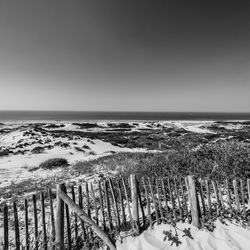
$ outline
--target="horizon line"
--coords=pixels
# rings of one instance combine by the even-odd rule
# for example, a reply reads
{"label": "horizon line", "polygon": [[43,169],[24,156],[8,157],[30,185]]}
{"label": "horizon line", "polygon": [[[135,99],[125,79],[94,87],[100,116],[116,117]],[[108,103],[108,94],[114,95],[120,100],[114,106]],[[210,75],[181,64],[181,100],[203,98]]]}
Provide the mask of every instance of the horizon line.
{"label": "horizon line", "polygon": [[99,113],[140,113],[218,113],[239,114],[250,114],[250,110],[249,112],[245,112],[233,111],[235,112],[227,111],[142,111],[138,110],[134,111],[127,111],[121,110],[123,111],[99,110],[25,110],[11,109],[1,110],[0,108],[0,112],[78,112]]}

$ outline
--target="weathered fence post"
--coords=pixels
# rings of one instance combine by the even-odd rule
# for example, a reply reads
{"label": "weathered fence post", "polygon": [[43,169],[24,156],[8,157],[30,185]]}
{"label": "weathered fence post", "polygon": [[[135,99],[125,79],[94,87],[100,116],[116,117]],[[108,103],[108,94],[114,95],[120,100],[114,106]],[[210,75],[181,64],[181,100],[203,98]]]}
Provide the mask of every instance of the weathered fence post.
{"label": "weathered fence post", "polygon": [[132,212],[133,226],[133,230],[138,236],[140,233],[139,214],[138,201],[138,195],[137,190],[138,192],[136,176],[133,174],[131,175],[130,176],[131,189],[132,205]]}
{"label": "weathered fence post", "polygon": [[192,218],[192,223],[195,227],[200,228],[200,217],[198,199],[197,195],[196,188],[195,180],[193,175],[188,175],[186,179],[188,193],[190,205],[191,212]]}
{"label": "weathered fence post", "polygon": [[56,233],[56,242],[59,248],[60,249],[64,249],[64,204],[63,200],[59,197],[60,190],[63,190],[63,184],[58,184],[57,187],[57,200],[56,217],[55,229]]}
{"label": "weathered fence post", "polygon": [[8,207],[6,204],[4,207],[4,250],[8,250],[9,248],[9,233],[8,229],[9,231],[8,224]]}

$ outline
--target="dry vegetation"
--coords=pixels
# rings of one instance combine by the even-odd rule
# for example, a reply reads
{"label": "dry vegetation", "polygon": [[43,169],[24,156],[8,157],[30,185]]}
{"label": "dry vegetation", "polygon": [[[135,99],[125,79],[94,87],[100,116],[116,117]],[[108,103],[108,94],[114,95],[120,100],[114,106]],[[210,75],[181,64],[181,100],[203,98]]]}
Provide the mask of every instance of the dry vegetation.
{"label": "dry vegetation", "polygon": [[128,175],[132,173],[136,174],[139,176],[147,175],[148,176],[167,176],[179,176],[183,177],[189,174],[193,174],[197,177],[223,179],[226,177],[230,179],[237,177],[242,178],[250,178],[250,147],[248,143],[234,141],[216,142],[202,146],[194,150],[180,150],[182,151],[171,150],[160,153],[119,153],[109,156],[102,157],[92,161],[79,162],[72,167],[81,174],[92,173],[98,169],[104,171],[114,171],[119,175]]}

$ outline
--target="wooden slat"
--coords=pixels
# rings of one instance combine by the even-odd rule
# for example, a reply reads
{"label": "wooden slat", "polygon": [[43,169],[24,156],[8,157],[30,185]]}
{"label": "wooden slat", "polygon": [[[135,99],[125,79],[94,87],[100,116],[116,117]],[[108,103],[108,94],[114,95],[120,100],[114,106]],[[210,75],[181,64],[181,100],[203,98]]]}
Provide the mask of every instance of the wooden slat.
{"label": "wooden slat", "polygon": [[34,228],[35,244],[35,250],[38,250],[38,222],[37,209],[36,196],[34,195],[32,196],[33,200],[33,205],[34,213],[33,211],[34,217]]}
{"label": "wooden slat", "polygon": [[241,192],[242,208],[244,218],[246,218],[246,214],[245,201],[244,186],[243,180],[241,178],[240,182]]}
{"label": "wooden slat", "polygon": [[217,185],[215,181],[214,180],[210,181],[212,182],[213,189],[215,194],[217,205],[218,203],[219,209],[221,207],[221,203],[219,197]]}
{"label": "wooden slat", "polygon": [[96,199],[95,193],[94,190],[93,183],[91,183],[91,191],[93,199],[93,202],[95,210],[95,221],[97,225],[99,225],[98,210]]}
{"label": "wooden slat", "polygon": [[106,224],[105,217],[104,208],[103,197],[101,183],[99,180],[98,185],[98,187],[100,200],[100,204],[101,212],[102,220],[103,230],[106,230]]}
{"label": "wooden slat", "polygon": [[45,194],[41,193],[41,207],[42,217],[42,221],[43,237],[43,249],[46,250],[48,249],[47,242],[47,235],[46,228],[45,213],[44,195]]}
{"label": "wooden slat", "polygon": [[184,190],[183,185],[183,179],[180,179],[181,194],[182,198],[182,199],[184,210],[185,215],[188,217],[188,210],[187,201]]}
{"label": "wooden slat", "polygon": [[[52,193],[51,189],[48,190],[49,200],[50,210],[51,226],[51,240],[53,244],[55,242],[55,222],[54,213],[53,200]],[[53,245],[52,250],[56,249],[55,248],[54,245]]]}
{"label": "wooden slat", "polygon": [[221,204],[221,207],[224,211],[225,207],[222,191],[222,187],[218,187],[218,190]]}
{"label": "wooden slat", "polygon": [[[89,193],[89,189],[88,182],[85,183],[86,200],[87,209],[87,213],[90,218],[92,218],[91,211],[91,206]],[[90,241],[93,242],[93,230],[92,232],[91,228],[88,227]]]}
{"label": "wooden slat", "polygon": [[85,185],[86,198],[87,212],[88,215],[91,219],[91,211],[90,200],[89,193],[88,182],[86,182]]}
{"label": "wooden slat", "polygon": [[143,178],[142,180],[144,187],[146,199],[147,207],[147,212],[149,219],[151,229],[153,225],[153,224],[151,212],[150,203],[149,196],[146,183],[145,179]]}
{"label": "wooden slat", "polygon": [[125,226],[126,222],[126,216],[125,212],[124,201],[122,193],[122,187],[119,179],[117,182],[118,182],[118,189],[119,197],[121,205],[122,220],[122,224],[124,224]]}
{"label": "wooden slat", "polygon": [[237,211],[240,211],[240,205],[239,196],[237,184],[237,182],[234,178],[233,183],[233,184],[235,199],[236,207]]}
{"label": "wooden slat", "polygon": [[[78,227],[77,216],[74,212],[74,226],[75,236],[75,240],[77,240],[78,236]],[[71,186],[71,193],[73,202],[76,202],[75,193],[75,191],[74,186]]]}
{"label": "wooden slat", "polygon": [[161,180],[161,183],[163,191],[165,204],[165,207],[167,215],[168,215],[169,211],[168,202],[167,196],[166,189],[163,177]]}
{"label": "wooden slat", "polygon": [[159,180],[157,177],[156,182],[156,187],[158,199],[158,204],[160,212],[160,216],[161,218],[160,217],[161,222],[164,222],[164,216],[162,207],[161,194],[159,184]]}
{"label": "wooden slat", "polygon": [[168,184],[168,189],[170,200],[171,201],[173,214],[175,221],[177,221],[176,209],[175,204],[173,197],[171,185],[169,177],[167,180]]}
{"label": "wooden slat", "polygon": [[157,224],[160,224],[159,215],[158,211],[157,204],[154,193],[150,177],[148,177],[148,181],[150,189],[150,191],[152,198],[153,203],[155,208],[156,220]]}
{"label": "wooden slat", "polygon": [[9,222],[8,213],[8,207],[5,203],[3,211],[4,222],[4,226],[3,224],[4,228],[4,250],[8,250],[9,248],[9,229],[8,220]]}
{"label": "wooden slat", "polygon": [[141,190],[140,187],[138,179],[137,182],[137,189],[139,190],[137,190],[139,202],[141,214],[142,214],[142,223],[145,228],[146,222],[146,218],[143,205],[142,200]]}
{"label": "wooden slat", "polygon": [[[68,248],[66,249],[71,250],[72,245],[71,234],[71,230],[70,217],[69,208],[67,204],[65,204],[66,220],[67,235],[68,247]],[[63,187],[63,191],[64,191],[66,195],[67,193],[67,189],[65,185]]]}
{"label": "wooden slat", "polygon": [[[78,187],[78,203],[80,208],[83,209],[83,202],[82,191],[82,187],[80,184]],[[81,222],[82,233],[83,235],[83,239],[85,242],[87,237],[86,235],[86,231],[84,221],[81,220],[80,222]]]}
{"label": "wooden slat", "polygon": [[122,182],[125,193],[126,201],[127,201],[128,213],[131,226],[132,228],[133,224],[132,217],[130,206],[130,203],[127,190],[124,178],[122,178]]}
{"label": "wooden slat", "polygon": [[28,216],[28,202],[26,198],[25,201],[24,207],[25,213],[25,238],[26,250],[29,250],[30,248],[29,231]]}
{"label": "wooden slat", "polygon": [[250,179],[247,179],[247,183],[248,195],[248,209],[250,209]]}
{"label": "wooden slat", "polygon": [[16,203],[14,200],[13,204],[14,218],[15,238],[16,250],[20,250],[20,236],[19,225],[19,221],[17,209]]}
{"label": "wooden slat", "polygon": [[212,209],[211,205],[211,201],[210,188],[209,181],[207,178],[205,181],[206,188],[206,192],[208,203],[208,211],[209,217],[211,214],[211,207]]}
{"label": "wooden slat", "polygon": [[174,188],[177,199],[179,209],[180,219],[181,220],[183,221],[183,212],[182,207],[180,201],[180,199],[177,186],[176,177],[174,180]]}
{"label": "wooden slat", "polygon": [[119,229],[121,224],[120,221],[120,217],[118,207],[117,202],[114,191],[113,184],[111,179],[108,180],[108,181],[111,192],[113,204],[114,206],[114,210],[116,214],[117,220],[117,225]]}
{"label": "wooden slat", "polygon": [[206,213],[206,209],[204,196],[203,187],[203,182],[201,179],[199,182],[199,188],[201,200],[203,212],[203,215],[207,214]]}
{"label": "wooden slat", "polygon": [[232,211],[232,207],[231,194],[230,190],[229,183],[228,179],[226,179],[226,184],[227,198],[229,208],[230,210],[230,214]]}
{"label": "wooden slat", "polygon": [[107,220],[108,218],[109,229],[112,230],[113,228],[111,213],[110,204],[109,196],[108,187],[108,183],[106,180],[104,183],[104,187],[105,199],[107,210],[107,218],[108,216]]}

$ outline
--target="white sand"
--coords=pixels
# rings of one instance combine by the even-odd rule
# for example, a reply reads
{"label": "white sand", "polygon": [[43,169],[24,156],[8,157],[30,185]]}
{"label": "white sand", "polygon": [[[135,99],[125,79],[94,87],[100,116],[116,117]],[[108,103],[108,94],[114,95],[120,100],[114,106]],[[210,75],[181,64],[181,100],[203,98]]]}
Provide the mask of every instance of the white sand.
{"label": "white sand", "polygon": [[182,243],[177,247],[174,243],[171,247],[171,242],[167,240],[163,241],[164,237],[163,230],[167,231],[171,229],[174,235],[175,231],[173,227],[169,225],[163,224],[156,226],[153,230],[149,229],[144,232],[138,237],[131,237],[126,238],[122,244],[118,240],[117,245],[117,250],[166,250],[170,249],[187,250],[246,250],[250,249],[250,230],[234,224],[223,225],[220,221],[217,221],[215,230],[212,232],[197,229],[191,225],[186,223],[178,223],[177,227],[183,230],[185,228],[191,228],[191,234],[193,239],[186,236],[182,237],[183,233],[181,231],[177,230],[179,237],[179,239]]}

